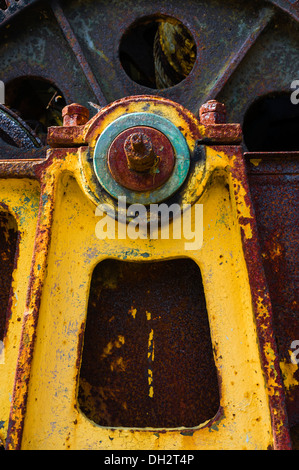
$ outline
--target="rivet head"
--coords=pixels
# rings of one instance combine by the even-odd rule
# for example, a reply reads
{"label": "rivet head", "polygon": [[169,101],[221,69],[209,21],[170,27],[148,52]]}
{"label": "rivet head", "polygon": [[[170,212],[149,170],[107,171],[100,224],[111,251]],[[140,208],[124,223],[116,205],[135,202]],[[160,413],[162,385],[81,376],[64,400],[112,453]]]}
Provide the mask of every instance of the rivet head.
{"label": "rivet head", "polygon": [[74,103],[64,107],[62,111],[63,122],[63,126],[79,126],[83,125],[87,123],[89,119],[89,110],[80,104]]}
{"label": "rivet head", "polygon": [[199,113],[200,118],[200,122],[205,125],[214,124],[221,124],[226,123],[226,108],[224,104],[219,102],[216,100],[209,100],[201,106]]}

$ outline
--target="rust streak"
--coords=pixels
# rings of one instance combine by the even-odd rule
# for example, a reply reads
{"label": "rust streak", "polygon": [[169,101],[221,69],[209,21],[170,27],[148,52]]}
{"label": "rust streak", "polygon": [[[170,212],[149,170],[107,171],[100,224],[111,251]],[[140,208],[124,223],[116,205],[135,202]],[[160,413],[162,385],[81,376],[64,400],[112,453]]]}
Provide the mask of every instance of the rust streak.
{"label": "rust streak", "polygon": [[[262,265],[260,249],[258,241],[258,234],[255,217],[246,217],[246,223],[250,224],[252,237],[247,238],[244,230],[241,230],[241,235],[245,258],[247,266],[253,305],[256,319],[256,323],[262,364],[267,384],[269,399],[269,403],[272,420],[274,443],[274,450],[290,450],[291,446],[287,414],[285,404],[285,395],[279,365],[278,353],[273,331],[273,318],[271,301],[268,291],[264,270]],[[237,155],[231,168],[231,172],[234,178],[241,183],[246,192],[244,198],[247,206],[253,215],[252,205],[244,160],[241,154],[241,150],[237,151],[236,147],[234,154]]]}

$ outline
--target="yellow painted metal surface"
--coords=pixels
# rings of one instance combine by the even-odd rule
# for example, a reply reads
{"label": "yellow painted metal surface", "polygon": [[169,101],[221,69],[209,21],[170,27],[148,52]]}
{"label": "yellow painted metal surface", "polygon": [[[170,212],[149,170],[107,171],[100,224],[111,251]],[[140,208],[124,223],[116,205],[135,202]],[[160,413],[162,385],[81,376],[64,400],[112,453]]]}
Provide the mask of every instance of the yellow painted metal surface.
{"label": "yellow painted metal surface", "polygon": [[0,439],[4,442],[6,437],[16,368],[19,344],[20,344],[22,323],[24,315],[26,298],[30,276],[31,262],[33,254],[35,234],[37,221],[40,191],[38,182],[33,180],[21,179],[4,179],[0,181],[0,210],[8,211],[15,219],[17,225],[18,235],[16,265],[12,275],[11,308],[7,331],[3,341],[4,345],[4,358],[2,363],[0,363]]}
{"label": "yellow painted metal surface", "polygon": [[[280,386],[278,378],[272,376],[275,353],[271,342],[264,344],[263,356],[267,358],[266,370],[262,365],[253,300],[243,242],[252,238],[252,209],[246,200],[246,187],[231,171],[240,156],[235,146],[236,154],[214,147],[206,147],[206,161],[194,175],[190,182],[190,191],[198,197],[197,203],[203,205],[203,242],[201,248],[186,251],[185,246],[190,240],[173,238],[170,226],[170,239],[165,240],[160,237],[134,240],[118,238],[118,230],[125,229],[120,225],[116,227],[116,236],[103,240],[96,237],[96,227],[98,222],[96,188],[92,186],[92,173],[88,158],[94,149],[98,135],[109,122],[98,122],[97,116],[85,128],[85,137],[89,143],[89,155],[87,147],[70,149],[49,150],[43,170],[38,224],[35,241],[35,251],[31,266],[31,282],[25,305],[30,263],[37,220],[36,204],[31,208],[23,202],[20,193],[26,181],[0,181],[1,197],[8,199],[8,184],[15,184],[16,190],[10,191],[10,207],[20,207],[26,217],[20,226],[23,231],[22,244],[17,268],[14,274],[14,286],[20,297],[16,303],[14,315],[23,318],[22,340],[20,324],[11,318],[11,333],[6,342],[15,346],[3,373],[7,375],[5,387],[1,384],[0,411],[8,418],[8,398],[11,393],[19,345],[18,368],[23,371],[28,387],[15,388],[11,413],[13,417],[9,448],[16,448],[21,435],[21,449],[160,449],[169,450],[218,449],[265,449],[274,447],[273,424],[269,402],[270,397],[279,394]],[[219,378],[220,408],[216,416],[192,429],[112,428],[97,425],[85,416],[78,403],[78,386],[91,278],[95,266],[105,259],[116,259],[140,263],[190,257],[201,270],[210,327],[214,359]],[[186,137],[190,149],[194,150],[195,140],[177,111],[162,103],[151,103],[146,107],[159,111],[178,126]],[[270,315],[261,290],[258,314],[262,320]],[[30,355],[30,348],[26,346],[35,338],[32,365],[26,368]],[[121,350],[127,338],[115,336],[121,362]],[[144,110],[144,104],[127,105],[126,112]],[[116,107],[107,121],[113,122],[124,110]],[[148,371],[149,394],[155,394],[155,382]],[[30,189],[37,199],[39,195],[37,184],[30,182]],[[189,210],[194,230],[196,208],[194,204]],[[155,360],[154,348],[144,345],[151,353],[151,361]],[[36,297],[39,290],[42,297],[36,306]],[[36,331],[34,321],[38,307],[38,319]],[[190,201],[187,192],[182,202]],[[190,119],[195,125],[196,121],[190,114]],[[149,344],[154,340],[149,333]],[[24,427],[21,418],[22,412],[24,416]],[[25,410],[23,403],[27,396]]]}
{"label": "yellow painted metal surface", "polygon": [[[22,444],[23,449],[63,448],[82,449],[135,449],[256,448],[266,448],[272,444],[271,427],[266,384],[262,373],[247,273],[241,246],[240,231],[236,215],[236,204],[243,215],[248,209],[241,198],[232,204],[222,175],[215,175],[211,186],[200,201],[204,206],[204,240],[202,250],[187,253],[200,267],[203,278],[216,364],[220,377],[222,416],[212,428],[201,426],[190,436],[182,435],[181,430],[158,433],[152,430],[106,429],[93,424],[78,410],[77,401],[78,358],[80,354],[80,336],[84,328],[91,275],[95,265],[105,258],[109,257],[142,262],[139,253],[147,252],[150,260],[157,260],[185,256],[184,240],[117,240],[101,241],[96,238],[95,229],[98,219],[95,215],[95,206],[82,191],[78,182],[78,159],[76,154],[69,153],[65,161],[54,162],[48,171],[55,173],[57,185],[51,243],[41,303]],[[224,154],[220,155],[211,149],[208,153],[208,162],[211,167],[223,166]]]}

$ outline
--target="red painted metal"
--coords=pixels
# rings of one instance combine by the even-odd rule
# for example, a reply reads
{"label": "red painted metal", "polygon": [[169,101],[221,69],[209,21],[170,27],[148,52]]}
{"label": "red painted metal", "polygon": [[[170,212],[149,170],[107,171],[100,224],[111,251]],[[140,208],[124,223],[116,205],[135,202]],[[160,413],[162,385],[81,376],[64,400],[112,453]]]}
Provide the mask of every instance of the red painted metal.
{"label": "red painted metal", "polygon": [[86,124],[89,118],[89,110],[83,106],[79,105],[80,104],[73,103],[73,104],[66,106],[62,111],[63,122],[63,126],[80,126]]}
{"label": "red painted metal", "polygon": [[[143,126],[141,127],[131,128],[122,132],[114,141],[109,149],[108,160],[109,170],[116,181],[123,186],[134,191],[143,191],[152,190],[162,185],[170,176],[174,167],[175,158],[172,146],[168,138],[159,131],[149,127]],[[153,150],[153,154],[150,158],[150,165],[147,171],[144,172],[136,171],[128,165],[128,152],[132,152],[129,139],[137,133],[150,139]],[[144,165],[142,163],[137,167],[140,168]],[[129,154],[130,159],[131,153]]]}

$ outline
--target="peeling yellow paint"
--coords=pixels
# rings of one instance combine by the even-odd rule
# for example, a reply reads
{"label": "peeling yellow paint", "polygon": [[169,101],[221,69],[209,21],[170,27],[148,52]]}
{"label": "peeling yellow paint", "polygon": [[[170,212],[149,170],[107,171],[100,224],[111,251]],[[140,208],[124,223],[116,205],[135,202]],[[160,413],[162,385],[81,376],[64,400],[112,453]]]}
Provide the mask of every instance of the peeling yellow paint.
{"label": "peeling yellow paint", "polygon": [[125,342],[125,340],[124,336],[120,335],[119,335],[117,339],[114,341],[110,341],[106,346],[101,356],[101,358],[104,358],[113,353],[114,348],[121,348]]}
{"label": "peeling yellow paint", "polygon": [[154,389],[152,384],[153,382],[153,375],[152,370],[148,369],[148,380],[149,388],[149,392],[148,396],[152,398],[154,395]]}
{"label": "peeling yellow paint", "polygon": [[269,396],[274,396],[278,394],[279,385],[278,380],[277,373],[274,366],[274,362],[276,358],[276,354],[271,345],[268,341],[264,345],[264,353],[267,360],[266,367],[266,368],[268,372],[268,380],[267,384],[268,392]]}
{"label": "peeling yellow paint", "polygon": [[[273,444],[271,423],[266,386],[255,385],[265,383],[257,341],[251,294],[240,234],[240,226],[233,203],[234,192],[231,179],[214,179],[199,202],[204,203],[204,242],[201,249],[187,253],[184,248],[185,239],[153,240],[99,240],[94,236],[96,226],[95,205],[85,193],[84,186],[79,180],[82,176],[76,169],[80,160],[76,154],[62,162],[56,171],[63,171],[68,167],[74,171],[67,184],[57,189],[57,201],[63,199],[63,204],[57,204],[53,223],[51,248],[48,257],[47,272],[40,309],[30,387],[22,444],[22,449],[63,448],[65,429],[69,434],[69,445],[74,449],[152,449],[156,448],[163,449],[227,449],[244,447],[265,449]],[[78,337],[81,324],[85,322],[91,273],[97,264],[107,258],[116,258],[136,262],[145,260],[138,254],[147,252],[147,260],[160,260],[189,256],[200,266],[204,286],[216,366],[220,377],[221,387],[221,405],[224,415],[216,433],[211,431],[210,423],[200,423],[191,435],[182,435],[181,429],[173,430],[164,429],[157,440],[157,430],[116,428],[112,429],[98,426],[87,418],[77,407],[77,387]],[[155,358],[154,329],[149,328],[146,345],[148,361],[146,377],[149,397],[154,397],[155,379],[152,365]],[[105,355],[115,351],[120,352],[126,336],[116,334],[115,339],[106,345]],[[222,159],[212,149],[207,149],[207,168],[214,168]],[[226,223],[217,223],[219,216],[218,208],[223,205],[224,197],[228,201],[224,207]],[[65,342],[63,321],[70,322],[74,325]],[[111,367],[126,367],[119,354]],[[268,315],[261,296],[259,310],[259,315]],[[138,313],[132,304],[128,314],[136,319]],[[232,261],[219,267],[219,257]],[[244,426],[252,437],[247,443]],[[229,182],[231,198],[227,198],[227,181]],[[77,296],[67,295],[71,287]],[[152,320],[151,312],[147,311],[146,318]],[[244,393],[249,395],[244,408]],[[63,384],[63,391],[57,388],[57,383]],[[52,287],[59,284],[60,291]],[[64,313],[60,316],[55,313],[60,311]],[[62,351],[58,356],[56,350]],[[58,379],[53,381],[54,374]]]}
{"label": "peeling yellow paint", "polygon": [[240,225],[244,231],[244,236],[245,234],[246,239],[251,239],[252,237],[252,229],[250,223],[248,223],[244,225],[240,224]]}
{"label": "peeling yellow paint", "polygon": [[151,320],[151,313],[147,311],[146,312],[146,316],[148,321]]}
{"label": "peeling yellow paint", "polygon": [[151,359],[151,361],[154,361],[154,332],[152,328],[149,334],[148,345],[148,359]]}
{"label": "peeling yellow paint", "polygon": [[275,246],[271,246],[270,251],[270,258],[274,260],[276,258],[281,256],[282,254],[282,249],[281,245],[277,243]]}
{"label": "peeling yellow paint", "polygon": [[132,306],[129,311],[128,313],[135,319],[137,313],[137,309]]}
{"label": "peeling yellow paint", "polygon": [[110,364],[110,367],[111,371],[120,371],[124,372],[126,369],[125,363],[124,362],[123,357],[119,357]]}
{"label": "peeling yellow paint", "polygon": [[251,209],[247,202],[245,198],[247,195],[246,191],[244,187],[240,181],[235,178],[232,178],[235,194],[236,204],[238,208],[239,213],[239,217],[243,217],[251,219],[253,218],[252,215]]}
{"label": "peeling yellow paint", "polygon": [[[154,360],[154,333],[153,329],[151,329],[149,334],[148,343],[148,359],[151,366]],[[149,366],[148,371],[148,375],[149,393],[149,397],[153,398],[154,393],[153,380],[153,372],[151,368]],[[150,313],[148,317],[149,312],[145,312],[147,313],[147,319],[150,319]]]}
{"label": "peeling yellow paint", "polygon": [[26,299],[30,277],[30,272],[38,214],[40,195],[40,186],[38,182],[24,178],[12,179],[5,179],[0,180],[0,200],[14,217],[19,232],[18,251],[18,255],[16,258],[16,265],[12,274],[11,287],[11,311],[6,333],[3,339],[4,347],[3,355],[0,359],[0,440],[5,443],[12,397],[14,380],[14,374],[16,369],[18,352],[21,337],[22,325],[25,313]]}
{"label": "peeling yellow paint", "polygon": [[260,159],[250,159],[250,161],[254,166],[258,166],[259,164],[262,160]]}
{"label": "peeling yellow paint", "polygon": [[257,302],[257,315],[265,320],[266,319],[270,317],[270,314],[267,307],[263,297],[259,296]]}
{"label": "peeling yellow paint", "polygon": [[[295,364],[284,359],[285,360],[280,362],[280,367],[282,374],[285,388],[288,390],[293,387],[299,385],[299,384],[298,380],[297,380],[294,375],[298,370],[298,364]],[[289,352],[290,356],[293,354],[290,350]]]}

